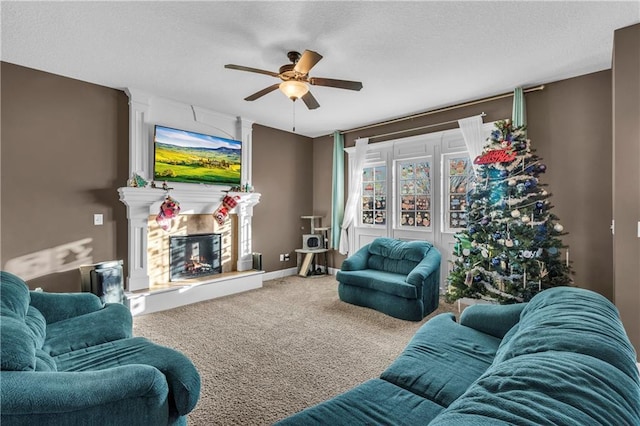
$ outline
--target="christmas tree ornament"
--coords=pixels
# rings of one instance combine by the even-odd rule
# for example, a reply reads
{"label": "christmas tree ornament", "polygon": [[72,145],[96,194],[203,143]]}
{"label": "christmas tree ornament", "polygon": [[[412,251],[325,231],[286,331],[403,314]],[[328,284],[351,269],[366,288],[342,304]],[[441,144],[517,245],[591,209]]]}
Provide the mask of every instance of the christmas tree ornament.
{"label": "christmas tree ornament", "polygon": [[521,219],[522,222],[526,224],[527,223],[529,223],[531,219],[530,218],[529,216],[523,216]]}
{"label": "christmas tree ornament", "polygon": [[561,232],[565,229],[564,228],[561,224],[558,223],[554,225],[554,230],[557,232]]}
{"label": "christmas tree ornament", "polygon": [[511,186],[516,186],[517,182],[515,179],[509,179],[508,181],[508,185]]}
{"label": "christmas tree ornament", "polygon": [[520,217],[520,213],[521,214],[519,210],[517,209],[511,211],[511,215],[513,218],[517,218]]}

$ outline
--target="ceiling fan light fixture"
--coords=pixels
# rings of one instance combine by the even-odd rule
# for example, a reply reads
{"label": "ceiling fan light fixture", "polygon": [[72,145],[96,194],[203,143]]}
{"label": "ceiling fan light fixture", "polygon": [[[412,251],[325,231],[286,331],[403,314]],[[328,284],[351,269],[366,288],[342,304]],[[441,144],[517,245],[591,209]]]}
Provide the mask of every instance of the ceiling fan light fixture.
{"label": "ceiling fan light fixture", "polygon": [[280,83],[279,88],[287,97],[295,101],[305,95],[309,90],[309,88],[307,84],[303,82],[295,80],[287,80]]}

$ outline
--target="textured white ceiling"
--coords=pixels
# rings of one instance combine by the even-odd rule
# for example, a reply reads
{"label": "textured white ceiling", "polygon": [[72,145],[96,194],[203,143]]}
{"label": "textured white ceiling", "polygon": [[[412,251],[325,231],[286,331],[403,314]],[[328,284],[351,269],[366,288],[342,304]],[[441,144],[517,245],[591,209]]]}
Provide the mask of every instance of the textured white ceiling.
{"label": "textured white ceiling", "polygon": [[[90,2],[1,2],[1,57],[4,61],[119,89],[132,88],[232,115],[244,117],[266,126],[291,131],[295,106],[296,132],[313,137],[496,94],[611,68],[613,30],[640,22],[640,1],[611,2],[445,1],[398,2],[394,1],[308,1]],[[277,90],[251,103],[243,98],[280,80],[269,76],[225,69],[224,64],[231,63],[273,71],[288,62],[287,51],[313,49],[325,57],[310,71],[310,76],[363,81],[361,92],[314,86],[312,92],[322,107],[310,112],[300,100],[294,104]]]}

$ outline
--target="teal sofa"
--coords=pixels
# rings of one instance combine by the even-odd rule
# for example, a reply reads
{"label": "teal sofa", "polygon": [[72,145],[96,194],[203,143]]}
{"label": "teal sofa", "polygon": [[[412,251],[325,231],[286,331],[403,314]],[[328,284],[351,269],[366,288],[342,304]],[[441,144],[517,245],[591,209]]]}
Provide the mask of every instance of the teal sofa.
{"label": "teal sofa", "polygon": [[555,425],[583,426],[588,425],[640,426],[640,381],[636,364],[636,354],[626,335],[615,307],[607,299],[592,291],[569,287],[557,287],[540,292],[526,304],[504,305],[476,305],[465,308],[458,323],[452,313],[437,315],[422,326],[399,356],[381,375],[329,400],[304,410],[279,422],[279,426],[302,425],[419,425],[442,426]]}
{"label": "teal sofa", "polygon": [[381,237],[362,247],[351,256],[344,260],[340,270],[336,275],[339,299],[345,302],[374,309],[399,319],[414,321],[419,321],[437,308],[439,303],[439,286],[441,254],[431,243],[424,241],[405,241]]}
{"label": "teal sofa", "polygon": [[103,304],[98,297],[90,293],[58,293],[30,292],[26,284],[18,277],[6,272],[0,272],[0,422],[1,426],[24,425],[186,425],[186,415],[196,406],[200,392],[200,376],[191,361],[178,351],[155,344],[144,338],[132,336],[132,318],[128,308],[121,304]]}

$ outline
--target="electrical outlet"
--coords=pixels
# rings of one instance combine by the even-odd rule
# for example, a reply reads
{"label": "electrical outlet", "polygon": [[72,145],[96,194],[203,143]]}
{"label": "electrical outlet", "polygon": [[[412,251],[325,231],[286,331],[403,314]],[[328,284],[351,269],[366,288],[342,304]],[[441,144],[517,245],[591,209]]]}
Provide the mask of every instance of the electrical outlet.
{"label": "electrical outlet", "polygon": [[94,225],[103,225],[103,215],[101,214],[94,214]]}
{"label": "electrical outlet", "polygon": [[285,254],[284,255],[284,261],[289,261],[290,259],[290,255],[291,254],[287,253]]}
{"label": "electrical outlet", "polygon": [[279,258],[281,262],[284,261],[285,261],[285,256],[284,254],[280,254]]}

